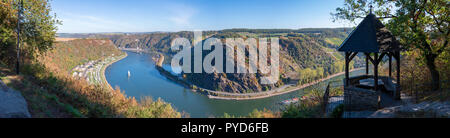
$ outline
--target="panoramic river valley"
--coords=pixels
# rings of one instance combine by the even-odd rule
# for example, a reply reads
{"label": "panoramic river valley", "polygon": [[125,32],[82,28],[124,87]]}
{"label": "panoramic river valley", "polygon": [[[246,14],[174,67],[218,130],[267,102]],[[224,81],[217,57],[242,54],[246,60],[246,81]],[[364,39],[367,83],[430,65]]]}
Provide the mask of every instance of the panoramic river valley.
{"label": "panoramic river valley", "polygon": [[[331,79],[306,88],[305,89],[285,94],[262,99],[238,101],[234,100],[224,100],[210,99],[205,95],[193,92],[174,82],[169,80],[163,76],[156,70],[155,65],[150,54],[141,53],[127,52],[129,56],[111,65],[106,69],[105,74],[107,80],[112,87],[119,86],[122,91],[128,96],[136,97],[137,100],[145,96],[150,96],[154,99],[160,98],[167,102],[171,103],[173,107],[179,111],[188,113],[190,117],[198,118],[207,117],[219,117],[227,113],[231,115],[244,116],[256,109],[262,110],[264,108],[276,111],[283,107],[280,103],[281,101],[304,95],[306,90],[307,91],[314,87],[320,87],[322,90],[328,82],[333,81],[333,85],[342,85],[342,81],[343,75]],[[363,70],[359,70],[351,73],[351,76],[364,73]],[[165,70],[171,70],[170,65],[164,65]],[[130,78],[128,75],[128,71],[130,71]]]}

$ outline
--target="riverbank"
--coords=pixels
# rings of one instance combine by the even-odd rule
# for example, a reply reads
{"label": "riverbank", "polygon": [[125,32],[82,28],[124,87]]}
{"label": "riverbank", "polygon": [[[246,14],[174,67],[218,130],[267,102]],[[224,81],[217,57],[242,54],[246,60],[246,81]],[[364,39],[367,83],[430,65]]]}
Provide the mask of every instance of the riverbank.
{"label": "riverbank", "polygon": [[[263,92],[251,93],[242,94],[234,93],[221,92],[208,90],[208,96],[210,99],[231,100],[248,100],[261,99],[270,97],[289,93],[306,88],[307,87],[318,84],[319,83],[333,78],[342,75],[346,73],[344,72],[339,72],[341,73],[334,74],[325,78],[309,83],[299,86],[289,85],[285,85],[279,88],[272,90]],[[350,71],[351,72],[352,72],[364,69],[365,68],[358,68]]]}
{"label": "riverbank", "polygon": [[125,52],[123,53],[125,54],[116,59],[110,62],[109,62],[103,66],[102,67],[100,73],[102,74],[101,77],[102,83],[105,88],[109,88],[110,90],[114,90],[114,89],[109,83],[106,78],[105,74],[106,68],[113,64],[114,63],[119,61],[127,57],[129,55]]}

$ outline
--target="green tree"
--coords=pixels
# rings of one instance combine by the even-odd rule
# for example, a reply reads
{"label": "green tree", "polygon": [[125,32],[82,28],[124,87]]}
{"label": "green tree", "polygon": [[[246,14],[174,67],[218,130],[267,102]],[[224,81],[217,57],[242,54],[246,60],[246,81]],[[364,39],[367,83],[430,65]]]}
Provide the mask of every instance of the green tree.
{"label": "green tree", "polygon": [[362,18],[369,13],[370,5],[374,6],[373,13],[383,21],[391,32],[400,39],[401,44],[408,50],[417,49],[421,50],[421,55],[420,59],[424,61],[431,74],[434,89],[438,89],[440,78],[439,72],[436,68],[436,60],[444,51],[448,49],[450,39],[449,35],[450,13],[449,9],[450,3],[448,0],[374,0],[370,2],[367,0],[345,0],[344,6],[337,8],[335,13],[331,13],[335,21],[340,20],[345,20],[353,22],[357,19]]}
{"label": "green tree", "polygon": [[324,77],[324,68],[323,67],[319,67],[315,70],[317,70],[317,74],[316,74],[318,78],[319,79]]}
{"label": "green tree", "polygon": [[56,34],[57,26],[55,25],[60,24],[60,21],[56,20],[56,15],[50,15],[51,8],[48,0],[23,0],[23,14],[19,20],[17,14],[18,16],[19,6],[20,0],[0,0],[0,45],[1,45],[0,60],[10,63],[15,60],[16,47],[17,43],[17,34],[16,30],[17,26],[17,22],[20,20],[21,49],[21,53],[26,56],[32,58],[36,55],[46,51],[52,47]]}

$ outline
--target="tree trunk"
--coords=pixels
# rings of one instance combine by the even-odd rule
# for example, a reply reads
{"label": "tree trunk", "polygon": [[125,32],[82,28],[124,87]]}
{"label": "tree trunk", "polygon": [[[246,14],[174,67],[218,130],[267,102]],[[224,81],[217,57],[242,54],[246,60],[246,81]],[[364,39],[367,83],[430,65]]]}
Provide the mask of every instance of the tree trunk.
{"label": "tree trunk", "polygon": [[440,75],[437,69],[436,70],[435,60],[437,56],[436,56],[433,54],[428,54],[426,57],[426,63],[427,67],[429,70],[431,74],[432,83],[431,87],[432,85],[432,90],[438,90],[440,87]]}

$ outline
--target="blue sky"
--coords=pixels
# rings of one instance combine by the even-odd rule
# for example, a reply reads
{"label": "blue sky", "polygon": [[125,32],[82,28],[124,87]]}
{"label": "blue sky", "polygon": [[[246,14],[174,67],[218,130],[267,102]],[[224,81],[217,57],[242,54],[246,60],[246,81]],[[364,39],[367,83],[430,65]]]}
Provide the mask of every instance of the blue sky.
{"label": "blue sky", "polygon": [[336,8],[343,5],[343,0],[53,0],[51,4],[53,12],[57,14],[57,18],[63,21],[63,25],[59,26],[58,33],[84,33],[107,32],[143,32],[166,31],[214,30],[236,28],[246,28],[263,29],[280,28],[287,29],[310,28],[323,28],[350,27],[340,23],[333,23],[330,14]]}

